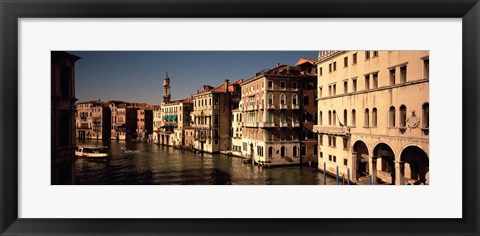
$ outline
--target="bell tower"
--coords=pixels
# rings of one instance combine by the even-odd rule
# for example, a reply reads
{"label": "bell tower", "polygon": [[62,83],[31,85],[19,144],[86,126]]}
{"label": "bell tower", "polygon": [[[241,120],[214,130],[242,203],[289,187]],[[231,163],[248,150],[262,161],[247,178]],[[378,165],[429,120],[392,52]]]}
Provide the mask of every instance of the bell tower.
{"label": "bell tower", "polygon": [[170,101],[171,96],[170,91],[170,78],[168,76],[168,72],[166,72],[166,74],[163,80],[164,93],[163,96],[163,103],[169,103]]}

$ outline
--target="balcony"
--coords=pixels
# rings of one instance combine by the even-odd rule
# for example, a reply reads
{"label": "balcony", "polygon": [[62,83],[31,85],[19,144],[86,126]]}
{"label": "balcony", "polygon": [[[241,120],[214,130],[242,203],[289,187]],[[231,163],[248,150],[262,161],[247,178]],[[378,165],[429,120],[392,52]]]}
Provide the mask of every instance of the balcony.
{"label": "balcony", "polygon": [[275,127],[275,123],[273,122],[259,122],[259,127],[266,128],[268,128]]}
{"label": "balcony", "polygon": [[275,105],[271,104],[267,104],[266,107],[268,109],[276,109]]}
{"label": "balcony", "polygon": [[245,122],[245,127],[257,127],[260,125],[258,123],[260,122]]}
{"label": "balcony", "polygon": [[193,124],[191,125],[194,129],[195,128],[210,129],[210,125],[206,124]]}
{"label": "balcony", "polygon": [[255,106],[253,105],[247,105],[249,106],[244,106],[246,112],[247,111],[251,111],[255,110]]}
{"label": "balcony", "polygon": [[292,127],[300,127],[300,122],[298,121],[292,121]]}
{"label": "balcony", "polygon": [[282,109],[288,109],[288,105],[286,104],[280,104],[279,108]]}
{"label": "balcony", "polygon": [[280,122],[280,127],[289,127],[289,123],[285,121],[281,122],[283,121]]}
{"label": "balcony", "polygon": [[326,134],[341,135],[346,136],[350,135],[350,127],[346,126],[328,126],[314,125],[313,127],[313,131],[317,133]]}
{"label": "balcony", "polygon": [[292,104],[292,109],[300,109],[300,106],[297,104]]}
{"label": "balcony", "polygon": [[259,104],[258,106],[257,104],[257,109],[260,110],[262,110],[264,108],[263,104]]}

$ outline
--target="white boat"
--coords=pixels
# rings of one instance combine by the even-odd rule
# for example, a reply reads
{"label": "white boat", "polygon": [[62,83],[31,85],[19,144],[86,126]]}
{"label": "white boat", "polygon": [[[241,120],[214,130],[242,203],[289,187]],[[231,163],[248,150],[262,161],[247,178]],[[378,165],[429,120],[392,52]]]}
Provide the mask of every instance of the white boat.
{"label": "white boat", "polygon": [[75,155],[78,157],[99,158],[105,158],[110,157],[110,151],[108,146],[95,146],[91,145],[89,146],[78,146],[75,152]]}

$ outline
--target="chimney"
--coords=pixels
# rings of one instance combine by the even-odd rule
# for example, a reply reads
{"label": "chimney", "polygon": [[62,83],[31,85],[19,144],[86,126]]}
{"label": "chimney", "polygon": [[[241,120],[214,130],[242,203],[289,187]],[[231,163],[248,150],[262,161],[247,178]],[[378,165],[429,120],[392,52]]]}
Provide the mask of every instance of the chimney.
{"label": "chimney", "polygon": [[280,66],[280,63],[277,63],[276,67],[277,65],[277,67]]}
{"label": "chimney", "polygon": [[225,83],[225,93],[228,93],[228,87],[229,81],[230,80],[226,79],[224,85]]}

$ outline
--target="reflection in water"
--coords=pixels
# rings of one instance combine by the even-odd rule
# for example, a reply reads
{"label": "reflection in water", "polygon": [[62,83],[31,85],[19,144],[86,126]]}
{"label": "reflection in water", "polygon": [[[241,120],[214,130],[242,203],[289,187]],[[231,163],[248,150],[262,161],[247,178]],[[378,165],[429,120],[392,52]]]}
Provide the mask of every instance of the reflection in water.
{"label": "reflection in water", "polygon": [[[323,184],[323,173],[309,167],[287,167],[259,168],[250,164],[243,164],[240,158],[216,154],[197,154],[187,151],[144,143],[113,141],[105,145],[111,146],[112,158],[105,160],[95,160],[83,158],[79,158],[76,163],[77,179],[77,184],[100,185],[145,185],[156,184],[165,185],[169,184],[180,185],[228,185],[232,184],[239,185],[310,185]],[[327,184],[335,184],[335,178],[327,177]],[[87,141],[83,143],[78,142],[78,145],[85,144],[97,144],[97,141]],[[99,140],[98,145],[104,145]]]}

